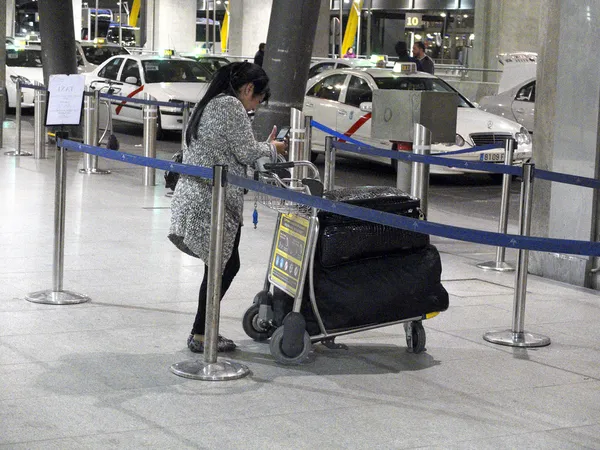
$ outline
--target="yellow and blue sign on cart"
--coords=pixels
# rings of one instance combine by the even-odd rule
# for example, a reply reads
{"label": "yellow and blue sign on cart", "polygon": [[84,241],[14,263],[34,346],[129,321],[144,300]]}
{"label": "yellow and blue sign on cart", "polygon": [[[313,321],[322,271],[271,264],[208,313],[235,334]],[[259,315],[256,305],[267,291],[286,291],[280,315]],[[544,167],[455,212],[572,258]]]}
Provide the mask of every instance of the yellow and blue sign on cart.
{"label": "yellow and blue sign on cart", "polygon": [[270,282],[290,295],[295,296],[299,285],[301,281],[302,268],[305,261],[306,246],[309,229],[309,220],[299,216],[288,214],[281,214],[278,225],[276,237],[276,242],[271,259],[269,278]]}

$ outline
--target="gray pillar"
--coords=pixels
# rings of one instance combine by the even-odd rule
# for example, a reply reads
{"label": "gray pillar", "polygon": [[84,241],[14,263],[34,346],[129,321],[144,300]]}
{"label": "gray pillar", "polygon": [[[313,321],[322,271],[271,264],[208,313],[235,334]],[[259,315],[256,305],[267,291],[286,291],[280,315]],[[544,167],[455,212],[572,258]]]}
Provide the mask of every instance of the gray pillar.
{"label": "gray pillar", "polygon": [[[596,46],[600,39],[600,0],[581,2],[577,0],[544,0],[542,19],[542,43],[537,73],[535,133],[533,152],[537,169],[544,169],[595,178],[599,177],[600,129],[600,77],[590,75],[595,74],[600,66],[600,54]],[[599,239],[598,219],[598,194],[590,189],[539,180],[535,181],[532,235],[591,241]],[[592,266],[598,263],[597,258],[551,253],[532,252],[529,268],[531,273],[581,286],[599,288],[598,275],[589,273]]]}
{"label": "gray pillar", "polygon": [[[59,0],[45,0],[38,3],[40,22],[40,28],[42,52],[42,58],[44,69],[44,82],[47,87],[49,76],[52,74],[76,74],[77,70],[76,51],[73,18],[73,6],[71,1]],[[55,20],[58,16],[62,20]]]}
{"label": "gray pillar", "polygon": [[6,8],[6,36],[15,36],[15,0],[6,0],[5,6]]}
{"label": "gray pillar", "polygon": [[[44,82],[47,87],[49,76],[53,74],[78,74],[77,67],[73,14],[73,3],[68,0],[46,0],[38,2],[40,22],[40,28]],[[71,137],[82,137],[81,127],[69,127],[68,132]],[[62,20],[57,20],[58,16]]]}
{"label": "gray pillar", "polygon": [[[156,2],[155,6],[154,23],[154,37],[153,41],[156,49],[175,49],[182,52],[187,51],[193,51],[195,46],[196,32],[196,14],[197,8],[196,1],[192,2],[188,0],[161,0]],[[178,13],[173,14],[174,10]]]}
{"label": "gray pillar", "polygon": [[234,55],[242,55],[243,30],[244,16],[243,0],[237,1],[230,1],[229,6],[230,15],[229,30],[229,54]]}
{"label": "gray pillar", "polygon": [[319,15],[315,35],[312,56],[319,57],[327,57],[330,51],[331,46],[330,41],[331,14],[330,9],[330,0],[320,0],[321,4],[320,5]]}
{"label": "gray pillar", "polygon": [[291,0],[274,2],[272,8],[263,67],[271,80],[271,96],[268,107],[264,106],[258,109],[254,125],[259,138],[267,138],[274,124],[279,126],[290,125],[290,107],[302,110],[305,87],[307,80],[310,61],[321,0],[307,0],[300,2]]}
{"label": "gray pillar", "polygon": [[[475,4],[475,18],[474,31],[475,37],[470,67],[479,68],[498,68],[497,59],[497,54],[521,51],[539,52],[540,44],[540,16],[542,12],[544,0],[477,0]],[[485,75],[482,81],[488,81]]]}
{"label": "gray pillar", "polygon": [[[6,66],[5,68],[6,60],[6,35],[2,34],[0,37],[0,148],[3,147],[3,126],[5,118],[5,107],[7,100],[5,95],[6,77]],[[7,0],[0,0],[0,30],[4,30],[6,27],[7,14],[6,16],[7,4]]]}

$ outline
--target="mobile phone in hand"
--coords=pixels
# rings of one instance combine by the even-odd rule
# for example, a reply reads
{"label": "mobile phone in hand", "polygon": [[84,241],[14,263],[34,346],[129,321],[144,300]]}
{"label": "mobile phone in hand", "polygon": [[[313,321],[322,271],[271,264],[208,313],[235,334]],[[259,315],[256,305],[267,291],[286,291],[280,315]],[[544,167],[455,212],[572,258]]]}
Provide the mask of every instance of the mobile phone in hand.
{"label": "mobile phone in hand", "polygon": [[290,127],[282,127],[279,131],[275,139],[275,140],[282,141],[289,137]]}

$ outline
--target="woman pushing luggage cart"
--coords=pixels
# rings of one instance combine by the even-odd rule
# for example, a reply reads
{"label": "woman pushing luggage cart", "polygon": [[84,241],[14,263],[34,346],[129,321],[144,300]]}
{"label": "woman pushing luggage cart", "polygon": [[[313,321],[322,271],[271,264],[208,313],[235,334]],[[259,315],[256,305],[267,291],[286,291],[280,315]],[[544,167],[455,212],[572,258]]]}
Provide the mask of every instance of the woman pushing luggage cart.
{"label": "woman pushing luggage cart", "polygon": [[[428,235],[355,219],[259,193],[257,201],[279,212],[264,287],[255,297],[252,305],[243,316],[243,327],[247,335],[258,342],[270,339],[270,352],[279,363],[296,364],[307,358],[313,343],[320,342],[330,348],[343,348],[334,342],[337,336],[403,323],[409,352],[419,353],[424,351],[426,338],[422,320],[431,318],[448,308],[448,295],[441,283],[441,261],[436,248],[430,244]],[[317,168],[307,161],[266,164],[257,174],[258,180],[271,185],[360,206],[423,220],[418,200],[395,188],[383,187],[369,187],[345,188],[324,192]]]}

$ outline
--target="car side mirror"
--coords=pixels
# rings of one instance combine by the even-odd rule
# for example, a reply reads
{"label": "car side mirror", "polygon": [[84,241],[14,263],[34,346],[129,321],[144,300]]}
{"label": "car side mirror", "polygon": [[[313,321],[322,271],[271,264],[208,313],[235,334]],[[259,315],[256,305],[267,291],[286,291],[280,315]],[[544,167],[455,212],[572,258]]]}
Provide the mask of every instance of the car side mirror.
{"label": "car side mirror", "polygon": [[372,102],[361,102],[359,106],[360,110],[364,112],[372,112]]}
{"label": "car side mirror", "polygon": [[125,82],[129,84],[138,84],[138,81],[137,77],[132,76],[128,76],[127,78],[126,76]]}

